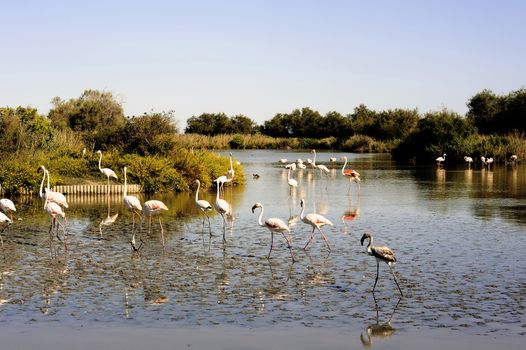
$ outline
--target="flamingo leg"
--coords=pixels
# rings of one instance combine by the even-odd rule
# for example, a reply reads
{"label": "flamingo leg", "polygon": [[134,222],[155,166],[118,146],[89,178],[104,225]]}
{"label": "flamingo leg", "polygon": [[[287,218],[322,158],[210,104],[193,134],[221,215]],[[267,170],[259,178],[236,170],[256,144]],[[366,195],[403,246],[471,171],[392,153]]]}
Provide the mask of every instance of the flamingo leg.
{"label": "flamingo leg", "polygon": [[379,272],[379,261],[377,261],[377,272],[375,282],[372,290],[373,294],[378,280]]}
{"label": "flamingo leg", "polygon": [[[8,226],[3,226],[5,227],[1,230],[3,231],[0,231],[0,241],[2,249],[3,251],[4,247],[3,241],[2,234],[7,227]],[[4,256],[5,258],[5,255]]]}
{"label": "flamingo leg", "polygon": [[401,296],[403,296],[403,293],[400,287],[395,274],[391,266],[392,265],[388,265],[390,269],[396,284],[400,292]]}
{"label": "flamingo leg", "polygon": [[159,222],[161,230],[161,234],[162,242],[163,250],[165,247],[165,245],[164,232],[161,220],[161,218],[159,215]]}
{"label": "flamingo leg", "polygon": [[271,242],[270,249],[268,254],[267,259],[270,259],[270,256],[272,251],[273,245],[273,240],[274,234],[275,233],[271,232]]}
{"label": "flamingo leg", "polygon": [[331,250],[331,248],[327,238],[326,237],[319,227],[317,227],[323,238],[329,250],[330,252]]}
{"label": "flamingo leg", "polygon": [[226,242],[226,221],[225,217],[223,213],[221,213],[221,215],[223,219],[223,241]]}
{"label": "flamingo leg", "polygon": [[67,233],[65,229],[65,227],[61,222],[60,224],[60,220],[56,219],[57,225],[57,239],[59,239],[60,241],[59,234],[59,229],[61,226],[63,230],[64,242],[65,249],[67,250]]}
{"label": "flamingo leg", "polygon": [[208,221],[209,227],[209,233],[210,237],[212,236],[211,225],[210,221],[210,217],[205,213],[206,216]]}
{"label": "flamingo leg", "polygon": [[310,236],[310,238],[308,242],[307,242],[303,249],[306,250],[307,250],[307,248],[311,242],[314,236],[314,232],[315,228],[314,225]]}
{"label": "flamingo leg", "polygon": [[293,264],[295,261],[294,256],[292,252],[292,246],[290,240],[286,237],[284,233],[282,231],[282,235],[283,237],[286,241],[287,242],[289,251],[291,255],[292,260]]}

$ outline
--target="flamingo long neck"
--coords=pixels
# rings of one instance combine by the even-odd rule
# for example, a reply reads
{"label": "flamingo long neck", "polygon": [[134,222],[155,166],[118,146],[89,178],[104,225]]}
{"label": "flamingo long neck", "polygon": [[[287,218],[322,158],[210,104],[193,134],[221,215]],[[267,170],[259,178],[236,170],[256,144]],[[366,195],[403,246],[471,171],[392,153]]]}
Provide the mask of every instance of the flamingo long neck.
{"label": "flamingo long neck", "polygon": [[102,152],[100,152],[100,156],[98,164],[99,169],[102,173],[101,163],[102,157]]}
{"label": "flamingo long neck", "polygon": [[348,159],[346,158],[348,157],[345,157],[345,161],[341,171],[342,174],[345,175],[345,168],[347,164]]}
{"label": "flamingo long neck", "polygon": [[291,167],[289,167],[288,171],[287,180],[290,181],[291,177]]}
{"label": "flamingo long neck", "polygon": [[232,156],[230,153],[230,170],[233,171],[233,169]]}
{"label": "flamingo long neck", "polygon": [[46,169],[45,173],[47,176],[47,191],[50,191],[50,187],[49,176],[49,171],[47,170]]}
{"label": "flamingo long neck", "polygon": [[200,187],[200,182],[198,182],[198,185],[195,196],[195,201],[198,202],[198,195]]}
{"label": "flamingo long neck", "polygon": [[263,217],[264,208],[262,204],[261,206],[261,210],[258,218],[258,222],[260,226],[265,226],[265,225],[262,221],[262,215]]}
{"label": "flamingo long neck", "polygon": [[127,179],[126,168],[124,168],[124,186],[123,197],[126,197],[127,195]]}
{"label": "flamingo long neck", "polygon": [[43,169],[43,177],[41,182],[39,194],[40,198],[43,198],[43,186],[46,176],[46,171],[44,167]]}
{"label": "flamingo long neck", "polygon": [[219,181],[215,182],[217,183],[217,187],[216,198],[216,202],[220,201],[219,200],[219,188],[220,184],[219,186]]}
{"label": "flamingo long neck", "polygon": [[304,213],[305,207],[304,209],[304,205],[302,202],[301,209],[300,218],[303,222],[304,217]]}
{"label": "flamingo long neck", "polygon": [[367,246],[367,250],[370,254],[371,253],[371,249],[373,242],[373,238],[371,235],[369,238],[369,242]]}
{"label": "flamingo long neck", "polygon": [[317,151],[313,150],[314,156],[313,161],[313,165],[316,166],[316,152]]}

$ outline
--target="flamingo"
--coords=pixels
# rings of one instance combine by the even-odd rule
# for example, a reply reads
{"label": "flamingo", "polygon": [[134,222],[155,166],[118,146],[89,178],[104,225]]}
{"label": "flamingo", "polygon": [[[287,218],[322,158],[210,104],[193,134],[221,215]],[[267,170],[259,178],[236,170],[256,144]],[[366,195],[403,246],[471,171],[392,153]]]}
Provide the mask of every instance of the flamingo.
{"label": "flamingo", "polygon": [[279,161],[279,163],[284,164],[288,163],[287,162],[287,159],[283,158],[282,157]]}
{"label": "flamingo", "polygon": [[[196,179],[195,181],[197,184],[197,188],[195,197],[195,201],[197,208],[201,210],[205,215],[208,220],[209,226],[209,231],[211,237],[212,235],[210,221],[210,219],[207,213],[205,212],[213,210],[212,209],[212,207],[208,201],[204,200],[199,200],[198,196],[200,187],[200,180]],[[203,217],[203,221],[202,224],[204,230],[205,219]]]}
{"label": "flamingo", "polygon": [[345,170],[348,160],[346,156],[344,156],[340,159],[342,159],[345,161],[341,171],[342,175],[349,178],[349,189],[350,191],[351,182],[355,181],[358,186],[358,190],[360,191],[360,174],[356,171],[352,169]]}
{"label": "flamingo", "polygon": [[488,170],[490,170],[491,165],[493,162],[494,161],[493,158],[489,157],[491,158],[487,158],[486,161],[486,165],[488,166]]}
{"label": "flamingo", "polygon": [[437,165],[440,166],[442,165],[442,162],[444,162],[446,157],[446,155],[444,152],[443,156],[441,156],[437,158],[436,159]]}
{"label": "flamingo", "polygon": [[466,156],[464,156],[464,159],[467,164],[468,164],[468,168],[470,168],[470,167],[473,162],[473,161],[472,157]]}
{"label": "flamingo", "polygon": [[[65,197],[62,193],[54,191],[51,191],[50,187],[49,178],[49,171],[42,166],[40,167],[43,168],[43,169],[47,178],[47,186],[45,190],[45,199],[58,204],[62,207],[65,208],[69,208],[69,206]],[[42,199],[42,195],[40,195],[41,197]]]}
{"label": "flamingo", "polygon": [[312,164],[314,168],[318,168],[320,171],[320,176],[323,176],[323,173],[329,174],[330,172],[330,171],[326,166],[321,164],[319,165],[316,164],[316,151],[314,150],[312,150],[311,153],[314,153],[314,158],[312,162]]}
{"label": "flamingo", "polygon": [[[12,212],[16,212],[16,208],[14,204],[10,199],[4,198],[2,199],[0,199],[0,209],[7,213],[9,213],[11,222],[13,219]],[[0,193],[1,191],[1,183],[0,185]]]}
{"label": "flamingo", "polygon": [[260,175],[256,173],[254,173],[253,176],[254,179],[259,179],[260,177]]}
{"label": "flamingo", "polygon": [[337,158],[335,157],[330,157],[329,160],[332,164],[333,163],[337,161]]}
{"label": "flamingo", "polygon": [[289,239],[285,236],[285,232],[290,232],[290,228],[279,218],[267,218],[263,224],[262,219],[264,208],[262,204],[256,201],[252,208],[252,213],[254,213],[256,208],[261,208],[261,210],[258,219],[258,224],[263,227],[266,227],[271,233],[271,242],[270,249],[268,254],[267,259],[270,259],[271,252],[273,247],[273,237],[275,233],[281,233],[283,237],[286,241],[292,258],[292,262],[295,262],[294,256],[293,256],[291,243]]}
{"label": "flamingo", "polygon": [[142,215],[138,212],[143,210],[139,199],[132,195],[127,195],[127,167],[123,167],[124,177],[124,183],[123,200],[126,208],[132,212],[132,238],[130,242],[133,250],[138,250],[135,245],[135,237],[134,218],[136,214],[140,217]]}
{"label": "flamingo", "polygon": [[226,216],[230,215],[231,213],[231,206],[226,200],[222,199],[219,198],[219,191],[220,193],[219,186],[220,188],[219,183],[218,181],[217,186],[216,201],[214,205],[214,207],[218,213],[222,216],[223,222],[223,241],[227,241],[225,236],[226,232]]}
{"label": "flamingo", "polygon": [[372,234],[368,233],[364,233],[361,239],[361,245],[363,246],[364,240],[369,239],[367,247],[367,253],[372,256],[376,257],[377,267],[377,272],[375,282],[372,290],[373,294],[378,280],[379,270],[379,265],[380,261],[385,262],[389,267],[394,278],[396,284],[400,292],[401,296],[404,296],[392,268],[392,264],[394,264],[397,260],[393,253],[391,249],[385,246],[372,246],[373,238]]}
{"label": "flamingo", "polygon": [[233,180],[235,173],[233,167],[232,158],[232,154],[231,152],[229,153],[230,157],[230,168],[227,172],[227,180],[228,178],[231,182]]}
{"label": "flamingo", "polygon": [[324,240],[330,252],[331,250],[330,245],[325,235],[321,230],[321,226],[328,225],[333,226],[333,223],[329,220],[321,215],[315,213],[311,213],[304,216],[304,201],[302,198],[300,202],[301,208],[300,219],[305,223],[312,226],[312,231],[309,240],[304,247],[305,251],[311,242],[314,236],[314,229],[318,229]]}
{"label": "flamingo", "polygon": [[486,164],[486,158],[483,156],[481,156],[480,159],[483,167],[486,166],[487,162]]}
{"label": "flamingo", "polygon": [[285,169],[289,169],[289,168],[293,170],[291,171],[296,171],[297,167],[296,163],[291,163],[284,166]]}
{"label": "flamingo", "polygon": [[515,155],[511,155],[510,158],[510,162],[514,163],[516,162],[518,158],[517,155],[513,154]]}
{"label": "flamingo", "polygon": [[162,241],[163,249],[165,248],[164,236],[164,232],[162,224],[160,215],[163,210],[168,210],[168,208],[162,201],[156,200],[148,200],[143,205],[143,216],[141,220],[141,228],[142,226],[142,222],[145,216],[149,219],[148,232],[150,235],[151,223],[153,215],[158,215],[159,219],[159,222],[161,230],[161,237]]}
{"label": "flamingo", "polygon": [[289,168],[287,178],[288,184],[290,187],[290,191],[292,194],[293,189],[297,187],[298,185],[298,184],[297,180],[291,178],[291,174],[292,168]]}
{"label": "flamingo", "polygon": [[116,179],[117,179],[117,177],[116,173],[112,170],[108,168],[101,168],[102,153],[99,149],[97,152],[100,156],[99,160],[98,165],[100,172],[106,176],[107,176],[107,188],[109,193],[109,178],[112,177]]}
{"label": "flamingo", "polygon": [[228,179],[228,177],[224,175],[212,180],[215,182],[216,182],[219,189],[222,193],[224,187],[224,183],[226,183],[232,181],[232,177],[231,179]]}
{"label": "flamingo", "polygon": [[60,226],[62,227],[64,235],[64,243],[66,246],[67,238],[67,233],[64,226],[56,216],[60,216],[65,219],[65,213],[60,205],[47,199],[46,199],[44,203],[44,211],[51,216],[52,220],[51,219],[51,224],[49,232],[50,238],[50,243],[53,239],[54,235],[52,231],[56,224],[57,231],[56,233],[59,240],[58,231]]}
{"label": "flamingo", "polygon": [[6,224],[0,233],[0,242],[3,250],[4,245],[3,244],[3,240],[2,235],[1,235],[4,231],[12,222],[12,220],[2,212],[0,212],[0,223],[6,223]]}

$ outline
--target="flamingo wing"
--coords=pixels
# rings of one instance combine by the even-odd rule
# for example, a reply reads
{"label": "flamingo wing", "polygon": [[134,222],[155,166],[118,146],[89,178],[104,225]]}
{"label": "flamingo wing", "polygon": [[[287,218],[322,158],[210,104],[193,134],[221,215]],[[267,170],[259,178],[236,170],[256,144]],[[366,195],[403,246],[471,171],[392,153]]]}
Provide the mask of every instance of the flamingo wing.
{"label": "flamingo wing", "polygon": [[151,211],[157,211],[164,210],[168,210],[168,208],[162,201],[156,200],[150,200],[146,202],[143,205]]}
{"label": "flamingo wing", "polygon": [[142,207],[140,201],[137,197],[130,195],[124,197],[124,202],[126,207],[131,210],[142,210]]}
{"label": "flamingo wing", "polygon": [[4,210],[12,211],[16,211],[16,208],[14,204],[11,200],[4,198],[5,199],[0,199],[0,207]]}
{"label": "flamingo wing", "polygon": [[101,169],[101,171],[105,176],[110,177],[117,179],[118,178],[115,172],[112,170],[108,168],[105,168]]}
{"label": "flamingo wing", "polygon": [[265,221],[265,224],[269,229],[277,231],[286,231],[290,232],[290,230],[288,226],[282,220],[278,218],[270,218]]}
{"label": "flamingo wing", "polygon": [[310,213],[312,214],[308,214],[305,218],[313,224],[317,226],[322,226],[327,224],[328,225],[333,226],[333,223],[329,220],[323,216],[315,213]]}
{"label": "flamingo wing", "polygon": [[389,248],[385,246],[373,246],[372,248],[371,246],[371,251],[372,255],[379,259],[383,260],[389,263],[393,263],[397,261],[392,250]]}
{"label": "flamingo wing", "polygon": [[203,210],[211,210],[212,208],[212,207],[208,201],[204,200],[198,200],[196,203],[199,208]]}
{"label": "flamingo wing", "polygon": [[5,215],[4,213],[0,212],[0,222],[9,223],[11,223],[12,222],[10,218]]}
{"label": "flamingo wing", "polygon": [[46,189],[46,199],[51,202],[57,203],[59,205],[65,208],[69,208],[66,198],[62,193],[53,191],[47,191]]}

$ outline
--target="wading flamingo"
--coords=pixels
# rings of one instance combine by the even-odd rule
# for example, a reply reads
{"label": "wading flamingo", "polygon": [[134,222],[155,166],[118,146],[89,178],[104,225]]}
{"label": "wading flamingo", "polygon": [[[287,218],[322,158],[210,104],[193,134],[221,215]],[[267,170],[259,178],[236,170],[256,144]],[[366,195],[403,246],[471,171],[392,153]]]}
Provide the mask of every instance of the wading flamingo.
{"label": "wading flamingo", "polygon": [[46,199],[44,203],[44,211],[52,217],[49,233],[50,239],[50,245],[52,241],[54,236],[53,230],[56,226],[56,233],[57,239],[61,240],[58,233],[60,226],[63,230],[64,240],[64,244],[67,249],[67,232],[64,225],[62,224],[57,216],[60,216],[65,219],[65,213],[60,205],[54,202],[52,202]]}
{"label": "wading flamingo", "polygon": [[341,171],[342,175],[348,178],[349,178],[349,192],[351,187],[351,183],[354,181],[358,186],[358,194],[360,191],[360,174],[356,171],[352,169],[348,169],[346,170],[345,168],[347,164],[348,160],[346,156],[344,156],[340,159],[342,159],[345,161]]}
{"label": "wading flamingo", "polygon": [[141,216],[140,211],[142,211],[142,207],[139,199],[132,195],[127,195],[127,167],[123,167],[124,179],[124,183],[123,200],[126,208],[132,212],[132,238],[130,242],[133,250],[137,251],[135,243],[135,223],[134,218],[136,214],[140,217]]}
{"label": "wading flamingo", "polygon": [[165,246],[164,235],[164,230],[162,225],[161,218],[160,213],[161,215],[162,210],[168,210],[168,208],[162,201],[156,200],[148,200],[143,205],[143,216],[141,220],[141,228],[142,226],[142,222],[146,216],[149,220],[148,229],[148,233],[150,234],[152,218],[153,215],[158,215],[161,232],[161,242],[164,250]]}
{"label": "wading flamingo", "polygon": [[62,207],[65,208],[69,208],[66,197],[62,193],[54,191],[51,191],[50,187],[49,172],[46,168],[45,170],[44,168],[45,174],[47,177],[47,186],[45,190],[45,198],[49,201],[54,202],[58,204]]}
{"label": "wading flamingo", "polygon": [[375,257],[377,264],[377,272],[375,282],[372,290],[373,294],[378,280],[379,270],[379,265],[380,261],[384,262],[388,265],[393,276],[396,284],[402,296],[403,294],[392,268],[392,264],[394,264],[397,260],[393,253],[391,249],[385,246],[373,246],[373,236],[369,233],[364,233],[361,239],[361,245],[363,246],[364,240],[369,239],[367,247],[367,253],[370,255]]}
{"label": "wading flamingo", "polygon": [[273,239],[274,233],[281,233],[286,242],[291,255],[292,261],[294,264],[295,260],[292,252],[292,248],[290,240],[286,237],[285,232],[290,232],[290,228],[279,218],[267,218],[263,224],[262,219],[264,208],[262,204],[256,201],[252,208],[252,213],[254,213],[256,208],[261,208],[261,210],[258,219],[258,224],[263,227],[266,227],[271,233],[271,243],[269,252],[267,257],[269,260],[272,251],[273,245]]}
{"label": "wading flamingo", "polygon": [[467,164],[468,164],[468,168],[470,168],[472,163],[473,163],[473,161],[472,157],[466,156],[464,156],[464,159]]}
{"label": "wading flamingo", "polygon": [[292,168],[289,168],[288,171],[287,179],[289,187],[290,187],[290,193],[292,193],[293,189],[296,188],[297,188],[298,184],[297,180],[291,178],[291,174]]}
{"label": "wading flamingo", "polygon": [[216,200],[214,207],[218,213],[222,216],[223,222],[223,241],[226,241],[226,217],[231,214],[231,206],[226,200],[219,198],[219,193],[220,191],[219,186],[220,188],[219,183],[217,183],[217,187]]}
{"label": "wading flamingo", "polygon": [[324,240],[330,252],[331,250],[330,244],[321,229],[322,226],[327,225],[333,226],[333,223],[329,220],[321,215],[315,213],[311,213],[304,216],[304,201],[302,198],[300,202],[301,207],[300,220],[307,224],[313,227],[311,233],[310,238],[304,247],[305,251],[313,239],[315,229],[318,229]]}
{"label": "wading flamingo", "polygon": [[315,150],[312,150],[311,153],[314,153],[314,157],[312,163],[313,167],[319,169],[320,171],[320,177],[322,177],[324,173],[328,176],[328,175],[330,172],[330,171],[326,166],[322,164],[318,165],[316,163],[316,155],[317,155]]}
{"label": "wading flamingo", "polygon": [[491,166],[491,165],[493,162],[494,161],[493,158],[489,157],[491,158],[487,158],[486,161],[486,165],[488,166],[488,170],[490,170]]}
{"label": "wading flamingo", "polygon": [[516,163],[517,159],[518,159],[517,155],[513,154],[515,155],[511,155],[510,158],[510,162],[515,163]]}
{"label": "wading flamingo", "polygon": [[446,155],[444,152],[443,156],[441,156],[437,158],[436,159],[437,165],[440,166],[442,165],[442,162],[444,162],[446,157]]}
{"label": "wading flamingo", "polygon": [[231,182],[233,180],[235,173],[233,167],[232,158],[232,154],[231,152],[229,153],[230,157],[230,168],[227,172],[227,180],[228,178]]}
{"label": "wading flamingo", "polygon": [[98,165],[100,172],[106,176],[107,176],[107,192],[109,192],[109,178],[112,177],[116,179],[117,179],[117,177],[116,173],[112,170],[108,168],[101,168],[102,153],[99,149],[97,152],[100,156],[99,160]]}
{"label": "wading flamingo", "polygon": [[[9,214],[10,216],[11,222],[13,219],[12,212],[16,212],[16,208],[14,204],[10,199],[4,198],[2,199],[0,199],[0,209]],[[1,183],[0,185],[0,193],[1,191]]]}
{"label": "wading flamingo", "polygon": [[0,223],[4,223],[6,224],[0,232],[0,241],[2,249],[4,248],[2,234],[9,225],[10,224],[12,223],[12,220],[4,214],[5,213],[0,212]]}
{"label": "wading flamingo", "polygon": [[[198,196],[200,187],[200,180],[196,179],[195,181],[197,184],[197,186],[195,198],[195,203],[198,209],[200,209],[205,215],[208,220],[209,226],[209,233],[211,237],[212,235],[211,228],[210,219],[207,213],[205,212],[213,210],[212,209],[212,207],[208,201],[204,200],[199,200]],[[203,218],[202,225],[203,230],[204,230],[205,220],[205,218]]]}

